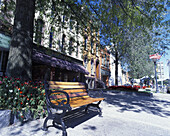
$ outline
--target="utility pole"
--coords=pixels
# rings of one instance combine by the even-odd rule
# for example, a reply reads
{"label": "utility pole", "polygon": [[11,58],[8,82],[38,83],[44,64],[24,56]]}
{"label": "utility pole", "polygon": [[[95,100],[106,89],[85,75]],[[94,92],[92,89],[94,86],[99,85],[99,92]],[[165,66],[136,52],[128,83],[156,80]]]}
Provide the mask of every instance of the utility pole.
{"label": "utility pole", "polygon": [[150,55],[149,58],[153,60],[155,69],[155,73],[156,87],[156,93],[158,93],[159,92],[158,87],[157,80],[157,76],[156,65],[157,59],[158,61],[161,57],[161,54],[160,56],[157,52],[156,54]]}
{"label": "utility pole", "polygon": [[170,84],[170,59],[168,60],[166,61],[168,61],[167,65],[169,68],[169,86]]}

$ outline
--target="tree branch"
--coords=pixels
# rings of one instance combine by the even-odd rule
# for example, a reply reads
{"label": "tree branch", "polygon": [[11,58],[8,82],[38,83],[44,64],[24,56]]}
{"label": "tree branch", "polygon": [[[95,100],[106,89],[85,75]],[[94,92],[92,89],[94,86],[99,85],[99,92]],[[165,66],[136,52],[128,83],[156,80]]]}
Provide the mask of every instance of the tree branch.
{"label": "tree branch", "polygon": [[143,15],[149,19],[150,19],[151,22],[151,18],[138,8],[135,3],[134,0],[131,0],[133,6]]}

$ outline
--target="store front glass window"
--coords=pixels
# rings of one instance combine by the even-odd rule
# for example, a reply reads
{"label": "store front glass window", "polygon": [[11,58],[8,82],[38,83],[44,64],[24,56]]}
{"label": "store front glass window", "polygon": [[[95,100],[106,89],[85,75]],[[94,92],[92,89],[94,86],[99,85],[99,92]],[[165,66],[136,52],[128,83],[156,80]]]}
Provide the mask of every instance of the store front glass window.
{"label": "store front glass window", "polygon": [[84,49],[87,50],[87,36],[85,36],[84,39],[85,40],[84,43]]}
{"label": "store front glass window", "polygon": [[7,51],[0,51],[0,76],[4,75],[6,71],[6,69],[8,57],[9,52]]}
{"label": "store front glass window", "polygon": [[85,57],[84,60],[84,65],[87,70],[87,66],[88,60],[87,62],[87,57]]}
{"label": "store front glass window", "polygon": [[37,44],[41,45],[41,42],[43,34],[44,21],[40,19],[39,18],[36,22],[36,28],[35,41]]}
{"label": "store front glass window", "polygon": [[93,71],[94,66],[94,62],[92,58],[91,63],[91,73],[93,76],[94,73],[94,69]]}

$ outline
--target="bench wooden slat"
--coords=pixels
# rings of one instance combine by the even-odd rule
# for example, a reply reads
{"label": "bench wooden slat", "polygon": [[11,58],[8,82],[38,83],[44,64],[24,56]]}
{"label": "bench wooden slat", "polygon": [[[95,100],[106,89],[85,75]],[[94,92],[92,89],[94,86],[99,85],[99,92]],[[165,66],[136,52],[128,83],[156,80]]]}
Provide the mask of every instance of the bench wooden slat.
{"label": "bench wooden slat", "polygon": [[[88,98],[92,98],[87,95],[86,96],[76,97],[70,98],[70,102],[73,101],[82,100],[86,100]],[[54,99],[50,99],[50,101],[54,104],[58,105],[58,103],[56,102],[61,102],[62,100],[66,100],[66,96],[64,99],[64,97],[60,99],[57,99],[57,101],[53,98]]]}
{"label": "bench wooden slat", "polygon": [[[88,94],[85,92],[80,92],[76,93],[70,93],[68,94],[70,98],[79,97],[87,96]],[[53,99],[57,99],[66,98],[66,95],[59,93],[61,94],[58,93],[54,93],[50,95],[50,98]]]}
{"label": "bench wooden slat", "polygon": [[72,85],[67,85],[69,86],[61,85],[49,85],[49,89],[61,89],[59,88],[64,89],[69,89],[70,88],[71,89],[78,88],[76,89],[81,88],[85,88],[85,86],[83,85],[77,85],[79,86],[75,85],[76,86]]}
{"label": "bench wooden slat", "polygon": [[[88,94],[85,92],[79,92],[77,93],[70,93],[68,94],[70,98],[77,97],[87,96],[86,95]],[[62,98],[66,98],[67,97],[63,94],[54,93],[50,95],[50,98],[54,98],[55,99],[60,98],[58,99]]]}
{"label": "bench wooden slat", "polygon": [[[86,105],[90,104],[94,102],[98,102],[99,101],[104,100],[104,98],[98,98],[84,97],[85,98],[75,100],[74,98],[71,102],[70,100],[70,105],[73,109],[74,108]],[[52,103],[57,105],[58,103],[57,102],[53,100],[52,102],[51,100]]]}
{"label": "bench wooden slat", "polygon": [[52,81],[48,81],[48,84],[51,85],[76,85],[74,86],[79,85],[84,85],[84,83],[76,82],[60,82]]}
{"label": "bench wooden slat", "polygon": [[88,94],[86,93],[71,93],[70,92],[69,97],[73,98],[71,97],[79,97],[86,96]]}
{"label": "bench wooden slat", "polygon": [[65,89],[67,90],[64,89],[65,92],[70,93],[82,92],[86,92],[86,89],[73,89],[69,90]]}

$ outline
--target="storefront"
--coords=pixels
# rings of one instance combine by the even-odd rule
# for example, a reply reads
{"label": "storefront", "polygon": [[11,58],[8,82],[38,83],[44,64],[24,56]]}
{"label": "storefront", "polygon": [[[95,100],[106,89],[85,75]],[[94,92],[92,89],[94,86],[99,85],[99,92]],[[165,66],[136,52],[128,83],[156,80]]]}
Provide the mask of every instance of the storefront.
{"label": "storefront", "polygon": [[[33,49],[33,52],[32,57],[33,63],[32,72],[33,80],[50,80],[59,81],[74,82],[78,81],[81,82],[85,82],[85,75],[88,74],[88,71],[84,68],[83,63],[82,61],[76,59],[61,53],[42,47],[38,48],[37,47]],[[48,79],[45,79],[46,78]]]}
{"label": "storefront", "polygon": [[[46,72],[47,74],[47,69],[50,69],[50,73],[48,73],[49,75],[48,80],[65,81],[78,81],[85,82],[85,75],[89,73],[88,72],[83,66],[83,62],[81,61],[61,53],[53,51],[42,46],[33,45],[32,62],[32,74],[33,80],[42,80],[43,82]],[[6,74],[6,72],[8,57],[10,45],[11,37],[0,33],[0,76],[5,76]]]}
{"label": "storefront", "polygon": [[8,36],[2,33],[0,33],[0,76],[5,76],[6,72],[7,63],[8,59],[9,49],[11,38]]}
{"label": "storefront", "polygon": [[101,76],[102,80],[108,88],[109,85],[109,80],[110,74],[110,70],[108,69],[101,68]]}

